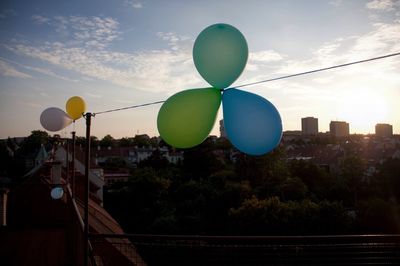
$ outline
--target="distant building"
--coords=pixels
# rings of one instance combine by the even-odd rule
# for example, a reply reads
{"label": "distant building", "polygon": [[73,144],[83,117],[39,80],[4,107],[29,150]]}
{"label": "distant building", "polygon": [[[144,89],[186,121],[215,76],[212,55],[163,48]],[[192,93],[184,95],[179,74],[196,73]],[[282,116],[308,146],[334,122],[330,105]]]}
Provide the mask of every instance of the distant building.
{"label": "distant building", "polygon": [[349,123],[348,123],[344,121],[331,121],[330,124],[330,133],[332,136],[339,137],[348,136],[349,134]]}
{"label": "distant building", "polygon": [[121,169],[117,170],[110,170],[104,171],[104,177],[105,185],[108,186],[112,185],[114,183],[123,182],[127,182],[130,176],[129,171],[130,170],[124,169]]}
{"label": "distant building", "polygon": [[318,118],[310,117],[306,117],[301,119],[302,125],[302,134],[305,135],[314,135],[318,134]]}
{"label": "distant building", "polygon": [[220,128],[220,137],[227,137],[224,125],[224,122],[222,118],[219,122]]}
{"label": "distant building", "polygon": [[375,127],[375,135],[379,137],[392,137],[393,135],[393,129],[392,125],[388,124],[381,124],[377,123]]}
{"label": "distant building", "polygon": [[285,141],[290,141],[294,140],[299,139],[302,137],[302,132],[299,130],[286,130],[288,131],[284,131],[282,135],[282,140]]}

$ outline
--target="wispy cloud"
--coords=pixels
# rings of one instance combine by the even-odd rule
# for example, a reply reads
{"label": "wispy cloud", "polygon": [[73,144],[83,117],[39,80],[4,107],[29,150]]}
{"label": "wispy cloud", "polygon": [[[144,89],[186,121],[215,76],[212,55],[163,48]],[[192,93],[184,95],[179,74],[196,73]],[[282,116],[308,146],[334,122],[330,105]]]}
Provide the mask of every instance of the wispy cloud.
{"label": "wispy cloud", "polygon": [[113,101],[117,103],[128,104],[132,104],[136,101],[132,100],[129,100],[117,99]]}
{"label": "wispy cloud", "polygon": [[[8,45],[7,49],[17,54],[39,59],[50,64],[78,73],[85,79],[95,79],[107,81],[120,86],[147,91],[169,93],[196,86],[201,86],[205,83],[196,72],[192,59],[191,49],[194,39],[171,32],[158,32],[157,36],[168,45],[165,49],[152,50],[130,53],[112,51],[109,46],[119,35],[119,22],[112,18],[88,17],[68,16],[51,18],[50,24],[54,26],[54,30],[72,36],[72,42],[47,42],[37,45],[28,42]],[[371,31],[359,36],[351,36],[324,43],[314,51],[308,59],[304,60],[291,59],[286,55],[277,50],[265,50],[250,53],[246,69],[251,71],[245,71],[240,83],[257,81],[284,74],[291,74],[372,57],[400,50],[400,21],[390,23],[377,23],[372,25]],[[395,60],[388,60],[382,70],[390,68]],[[330,79],[314,79],[317,84],[327,83]],[[99,43],[91,46],[91,41]],[[51,72],[46,72],[51,76]]]}
{"label": "wispy cloud", "polygon": [[341,5],[343,1],[344,0],[332,0],[334,1],[330,1],[329,4],[337,7]]}
{"label": "wispy cloud", "polygon": [[185,50],[191,49],[194,40],[192,38],[185,36],[177,35],[176,33],[170,32],[158,32],[157,35],[161,40],[166,41],[170,48],[175,51],[180,50]]}
{"label": "wispy cloud", "polygon": [[54,27],[56,32],[58,32],[61,36],[67,40],[63,43],[69,46],[78,46],[83,45],[91,49],[103,49],[109,45],[114,40],[119,37],[120,33],[118,30],[119,24],[115,19],[108,17],[103,18],[95,16],[91,17],[75,16],[55,16],[51,18],[33,14],[32,19],[36,24],[48,24]]}
{"label": "wispy cloud", "polygon": [[395,0],[374,0],[367,3],[366,6],[368,9],[384,11],[390,11],[394,10],[395,5],[399,5],[399,2]]}
{"label": "wispy cloud", "polygon": [[50,95],[44,92],[40,92],[39,94],[43,97],[49,98],[50,96]]}
{"label": "wispy cloud", "polygon": [[246,66],[246,70],[254,72],[259,70],[263,67],[268,66],[275,65],[287,57],[286,55],[276,52],[278,51],[270,50],[263,50],[265,51],[251,52],[249,54],[249,58]]}
{"label": "wispy cloud", "polygon": [[143,8],[143,6],[142,2],[133,0],[127,0],[124,2],[125,6],[131,7],[135,9],[139,9]]}
{"label": "wispy cloud", "polygon": [[22,72],[13,67],[12,65],[2,60],[0,60],[0,75],[12,77],[19,78],[32,78],[32,76],[28,74]]}
{"label": "wispy cloud", "polygon": [[41,25],[41,24],[45,24],[50,22],[50,18],[42,16],[43,15],[34,15],[31,17],[34,22],[35,23]]}
{"label": "wispy cloud", "polygon": [[[341,64],[383,55],[400,51],[400,22],[398,21],[391,23],[376,23],[372,25],[373,29],[371,31],[356,37],[353,36],[348,39],[342,39],[336,40],[330,43],[325,43],[313,52],[314,56],[306,60],[289,60],[285,61],[285,65],[278,71],[282,73],[289,74],[306,71],[322,67],[327,67],[332,65]],[[350,71],[355,70],[363,72],[368,71],[376,71],[377,63],[368,65],[368,69],[362,66],[355,66],[342,70],[345,71]],[[391,69],[393,64],[397,64],[398,60],[392,60],[388,59],[379,64],[380,71],[389,70]]]}
{"label": "wispy cloud", "polygon": [[251,52],[250,51],[249,57],[249,61],[252,62],[274,62],[283,60],[286,56],[287,55],[284,55],[272,50],[263,50],[265,51]]}
{"label": "wispy cloud", "polygon": [[16,103],[23,106],[25,106],[37,109],[42,108],[43,108],[43,105],[39,104],[35,102],[19,101]]}
{"label": "wispy cloud", "polygon": [[12,60],[1,57],[0,58],[0,62],[1,60],[12,66],[9,64],[15,65],[21,68],[31,71],[46,75],[52,77],[60,79],[67,81],[73,82],[77,82],[79,80],[75,79],[72,79],[68,77],[63,76],[55,73],[52,70],[44,68],[30,66],[23,64],[17,62]]}
{"label": "wispy cloud", "polygon": [[189,51],[154,50],[150,51],[130,54],[126,53],[113,52],[104,50],[91,50],[84,48],[68,47],[60,43],[47,44],[37,47],[32,45],[20,44],[6,47],[15,53],[39,59],[46,62],[78,73],[96,79],[108,81],[120,86],[144,90],[157,91],[175,91],[199,82],[199,78],[194,75],[193,67],[191,63],[191,55]]}
{"label": "wispy cloud", "polygon": [[98,94],[88,93],[90,92],[85,92],[85,95],[92,98],[102,98],[102,95]]}

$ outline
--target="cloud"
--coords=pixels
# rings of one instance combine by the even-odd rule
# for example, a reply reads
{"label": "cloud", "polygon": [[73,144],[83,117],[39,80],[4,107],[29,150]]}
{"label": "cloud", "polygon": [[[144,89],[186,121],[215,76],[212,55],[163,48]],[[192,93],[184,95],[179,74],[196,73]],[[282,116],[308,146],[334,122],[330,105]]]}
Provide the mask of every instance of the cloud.
{"label": "cloud", "polygon": [[286,57],[286,56],[275,51],[271,50],[263,50],[265,51],[251,52],[250,51],[249,57],[249,61],[252,62],[273,62],[280,61]]}
{"label": "cloud", "polygon": [[78,46],[83,45],[91,49],[103,49],[110,45],[109,44],[120,36],[120,32],[118,31],[119,25],[118,21],[110,17],[99,17],[95,16],[91,17],[77,16],[55,16],[50,18],[39,15],[33,15],[32,19],[37,25],[48,24],[54,27],[55,31],[60,34],[63,39],[63,43],[69,46]]}
{"label": "cloud", "polygon": [[125,87],[158,92],[176,91],[189,86],[199,83],[199,78],[194,75],[194,67],[191,63],[191,53],[187,51],[155,50],[130,54],[103,50],[92,50],[85,48],[69,47],[60,43],[49,43],[39,46],[21,44],[5,47],[14,53],[35,58],[68,70],[74,71],[82,75],[101,80],[108,81],[114,84]]}
{"label": "cloud", "polygon": [[326,77],[317,77],[313,79],[312,80],[317,83],[322,84],[328,84],[333,82],[334,81],[333,76],[330,76]]}
{"label": "cloud", "polygon": [[135,9],[139,9],[143,8],[143,4],[140,1],[128,0],[124,2],[124,5],[130,7],[134,8]]}
{"label": "cloud", "polygon": [[344,0],[332,0],[334,1],[330,1],[329,4],[334,6],[337,7],[341,5],[343,1]]}
{"label": "cloud", "polygon": [[348,53],[348,57],[353,58],[359,58],[359,55],[366,57],[382,55],[385,53],[394,53],[400,51],[400,22],[396,22],[394,23],[377,23],[373,25],[374,29],[368,33],[364,35],[359,37],[352,48]]}
{"label": "cloud", "polygon": [[[278,72],[284,74],[290,74],[307,71],[324,67],[356,61],[384,55],[399,52],[400,50],[400,22],[397,21],[393,23],[376,23],[372,25],[372,30],[362,35],[355,37],[353,36],[346,39],[339,39],[329,43],[325,43],[315,50],[311,58],[304,60],[286,60]],[[343,73],[347,72],[351,73],[355,71],[362,73],[376,71],[378,67],[380,70],[378,71],[391,70],[394,64],[398,64],[398,60],[385,59],[385,60],[373,62],[365,67],[365,65],[357,65],[347,68],[335,70]]]}
{"label": "cloud", "polygon": [[375,0],[368,2],[366,5],[367,8],[373,10],[386,11],[390,11],[394,10],[394,6],[396,5],[396,2],[392,0]]}
{"label": "cloud", "polygon": [[4,61],[0,60],[0,75],[12,77],[19,78],[31,78],[33,77],[25,73],[21,72],[16,69],[10,64]]}
{"label": "cloud", "polygon": [[15,61],[1,57],[0,58],[0,59],[9,64],[17,65],[18,66],[25,69],[49,76],[67,81],[73,82],[77,82],[79,80],[69,78],[55,73],[52,70],[43,68],[29,66],[27,65],[21,64]]}
{"label": "cloud", "polygon": [[39,15],[34,15],[31,17],[34,22],[35,23],[40,25],[42,24],[46,24],[50,22],[50,18]]}
{"label": "cloud", "polygon": [[21,105],[26,106],[37,109],[42,108],[43,108],[43,105],[33,102],[20,101],[16,102]]}
{"label": "cloud", "polygon": [[[119,22],[112,18],[69,16],[52,17],[50,22],[55,31],[72,37],[70,42],[45,42],[38,44],[26,42],[15,43],[5,46],[8,50],[20,55],[38,59],[63,69],[70,70],[82,75],[82,79],[94,79],[106,81],[122,87],[169,94],[187,88],[201,86],[206,84],[196,72],[192,59],[192,52],[193,38],[179,35],[173,32],[159,32],[155,35],[166,43],[167,48],[130,53],[112,51],[109,46],[119,35]],[[372,25],[371,31],[363,35],[343,38],[324,43],[312,52],[310,57],[305,60],[294,60],[277,50],[263,50],[250,53],[246,70],[238,82],[242,84],[258,81],[281,75],[292,74],[368,58],[400,50],[400,21],[390,23],[377,23]],[[395,60],[387,60],[383,66],[382,71],[389,68],[394,64]],[[315,83],[324,84],[329,83],[329,79],[314,79]],[[44,70],[36,70],[49,75],[57,75],[52,72]],[[102,43],[95,45],[87,44],[92,41]],[[344,69],[334,73],[346,73]],[[371,71],[366,68],[360,67],[364,71]],[[354,66],[352,71],[359,69]]]}
{"label": "cloud", "polygon": [[78,82],[78,80],[77,79],[73,79],[54,73],[52,70],[48,69],[35,67],[27,66],[22,66],[25,67],[27,69],[43,74],[48,76],[60,79],[67,81],[74,82]]}
{"label": "cloud", "polygon": [[44,92],[40,92],[39,94],[43,97],[49,98],[50,97],[49,94],[48,94]]}
{"label": "cloud", "polygon": [[180,50],[190,50],[193,44],[193,39],[189,37],[185,36],[177,35],[176,33],[170,32],[157,32],[157,34],[156,34],[161,40],[166,41],[170,48],[175,51]]}
{"label": "cloud", "polygon": [[263,50],[265,51],[251,52],[249,54],[249,58],[246,66],[246,70],[254,72],[259,70],[264,67],[270,65],[271,63],[275,64],[280,61],[287,57],[286,55],[278,53],[278,52],[271,50]]}
{"label": "cloud", "polygon": [[90,92],[85,92],[85,95],[92,98],[102,98],[102,95],[98,94],[88,93]]}

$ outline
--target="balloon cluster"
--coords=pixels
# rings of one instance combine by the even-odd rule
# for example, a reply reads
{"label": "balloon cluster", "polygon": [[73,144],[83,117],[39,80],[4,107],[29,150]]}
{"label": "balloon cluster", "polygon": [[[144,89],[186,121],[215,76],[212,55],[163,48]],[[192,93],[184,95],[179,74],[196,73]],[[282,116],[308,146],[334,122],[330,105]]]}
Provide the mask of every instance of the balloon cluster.
{"label": "balloon cluster", "polygon": [[215,24],[208,27],[201,32],[195,41],[193,49],[193,57],[194,63],[199,73],[212,87],[206,88],[185,90],[170,97],[162,106],[158,114],[157,124],[160,135],[166,143],[178,148],[190,148],[202,143],[207,137],[213,128],[221,101],[223,106],[224,127],[228,138],[235,147],[245,153],[252,155],[262,155],[272,150],[279,144],[282,134],[282,123],[279,113],[272,103],[258,95],[234,88],[228,88],[240,75],[245,67],[248,57],[248,48],[246,40],[240,31],[228,24]]}
{"label": "balloon cluster", "polygon": [[74,96],[69,99],[66,104],[66,112],[61,109],[56,107],[52,107],[45,109],[42,113],[40,117],[40,122],[43,127],[44,128],[49,131],[55,132],[63,129],[76,120],[79,119],[86,110],[86,103],[82,98],[78,96]]}

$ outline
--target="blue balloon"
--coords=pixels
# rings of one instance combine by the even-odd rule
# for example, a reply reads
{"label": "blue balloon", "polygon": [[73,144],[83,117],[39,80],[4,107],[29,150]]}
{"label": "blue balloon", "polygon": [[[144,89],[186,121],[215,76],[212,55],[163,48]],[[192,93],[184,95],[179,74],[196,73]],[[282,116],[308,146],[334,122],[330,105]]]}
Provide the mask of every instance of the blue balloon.
{"label": "blue balloon", "polygon": [[258,95],[240,90],[232,88],[224,91],[222,97],[224,124],[227,136],[231,143],[239,150],[250,155],[260,155],[268,153],[276,147],[280,142],[282,135],[282,122],[278,111],[273,104],[264,98]]}
{"label": "blue balloon", "polygon": [[64,192],[62,187],[56,187],[52,189],[51,192],[51,197],[54,199],[61,199],[63,195]]}

